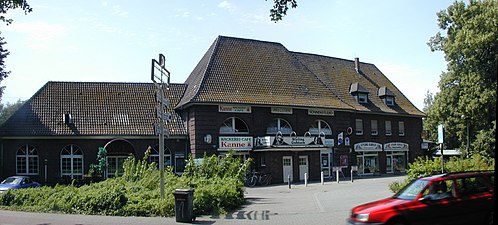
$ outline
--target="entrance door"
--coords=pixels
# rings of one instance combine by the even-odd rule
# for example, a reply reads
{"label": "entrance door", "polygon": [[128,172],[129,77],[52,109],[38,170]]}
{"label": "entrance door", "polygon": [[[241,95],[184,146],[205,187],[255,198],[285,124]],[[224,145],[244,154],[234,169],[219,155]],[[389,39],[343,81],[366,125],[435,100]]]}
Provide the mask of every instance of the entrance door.
{"label": "entrance door", "polygon": [[300,180],[305,180],[305,173],[308,173],[309,175],[308,156],[299,156],[299,168]]}
{"label": "entrance door", "polygon": [[282,162],[283,168],[283,178],[284,182],[286,182],[288,181],[288,177],[290,176],[290,180],[292,183],[293,179],[293,171],[292,160],[292,156],[283,156],[283,164]]}

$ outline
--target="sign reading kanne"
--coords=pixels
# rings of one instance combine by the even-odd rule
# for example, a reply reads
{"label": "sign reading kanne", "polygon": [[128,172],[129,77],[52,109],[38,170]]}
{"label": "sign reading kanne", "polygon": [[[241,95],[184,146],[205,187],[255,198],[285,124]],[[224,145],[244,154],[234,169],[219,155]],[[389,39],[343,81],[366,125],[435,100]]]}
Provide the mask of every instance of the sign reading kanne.
{"label": "sign reading kanne", "polygon": [[229,150],[227,149],[240,150],[251,150],[253,147],[253,137],[236,137],[234,136],[230,137],[226,136],[223,136],[219,137],[219,142],[220,144],[219,149],[224,149]]}

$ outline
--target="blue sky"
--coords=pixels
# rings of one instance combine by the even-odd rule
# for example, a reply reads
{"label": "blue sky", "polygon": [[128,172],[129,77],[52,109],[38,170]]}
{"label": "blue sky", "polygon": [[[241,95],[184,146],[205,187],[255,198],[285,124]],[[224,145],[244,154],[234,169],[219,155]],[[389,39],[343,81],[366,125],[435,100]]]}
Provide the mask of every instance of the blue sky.
{"label": "blue sky", "polygon": [[0,84],[6,87],[2,103],[28,99],[48,81],[150,82],[150,61],[161,53],[166,56],[166,67],[171,73],[171,83],[183,83],[217,36],[221,35],[282,43],[290,51],[310,53],[352,60],[357,57],[363,62],[375,64],[404,94],[416,106],[421,110],[427,90],[436,94],[440,74],[447,69],[442,52],[431,52],[426,42],[438,32],[436,13],[447,8],[453,1],[445,0],[431,1],[409,0],[362,0],[350,1],[342,0],[298,1],[298,8],[289,10],[284,20],[276,23],[269,20],[269,12],[273,1],[256,0],[166,1],[93,0],[83,1],[29,0],[34,12],[25,15],[21,10],[10,11],[7,16],[15,21],[9,26],[2,24],[0,28],[10,54],[6,60],[7,69],[13,72]]}

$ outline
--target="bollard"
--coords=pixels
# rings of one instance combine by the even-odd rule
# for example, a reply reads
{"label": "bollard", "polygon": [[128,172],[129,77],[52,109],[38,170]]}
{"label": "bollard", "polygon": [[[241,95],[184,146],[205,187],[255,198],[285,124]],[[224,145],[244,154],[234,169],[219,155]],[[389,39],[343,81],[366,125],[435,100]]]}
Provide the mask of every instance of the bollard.
{"label": "bollard", "polygon": [[289,174],[288,177],[288,188],[291,189],[291,179]]}
{"label": "bollard", "polygon": [[307,173],[304,173],[304,177],[305,187],[307,187],[307,181],[308,177]]}
{"label": "bollard", "polygon": [[350,173],[351,171],[351,182],[353,182],[353,170],[351,169]]}
{"label": "bollard", "polygon": [[322,170],[321,175],[321,184],[324,185],[324,174]]}
{"label": "bollard", "polygon": [[339,182],[339,170],[336,170],[336,178],[338,184]]}

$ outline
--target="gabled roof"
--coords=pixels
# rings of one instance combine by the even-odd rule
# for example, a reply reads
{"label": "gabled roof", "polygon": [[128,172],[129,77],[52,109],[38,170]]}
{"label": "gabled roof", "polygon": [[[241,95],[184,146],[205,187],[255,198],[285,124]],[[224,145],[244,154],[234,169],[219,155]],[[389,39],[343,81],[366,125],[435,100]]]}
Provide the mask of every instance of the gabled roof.
{"label": "gabled roof", "polygon": [[[353,111],[400,114],[418,116],[424,116],[373,64],[359,63],[361,69],[355,71],[355,61],[304,53],[292,52],[279,43],[229,37],[219,36],[210,47],[185,82],[187,89],[177,108],[186,108],[194,104],[231,104],[276,105],[294,107],[314,107]],[[359,104],[350,93],[351,84],[356,84],[357,90],[367,93],[377,93],[379,87],[388,87],[396,97],[396,106],[388,106],[377,96],[370,96],[368,104]]]}
{"label": "gabled roof", "polygon": [[211,46],[185,82],[187,90],[177,108],[185,108],[192,104],[200,104],[204,103],[217,104],[227,103],[261,105],[275,105],[297,107],[314,107],[344,109],[354,109],[340,99],[330,90],[288,50],[279,43],[252,40],[219,36]]}
{"label": "gabled roof", "polygon": [[[82,136],[89,135],[144,136],[155,135],[154,125],[158,120],[156,116],[156,102],[155,87],[153,83],[118,83],[96,82],[48,82],[14,114],[0,127],[0,135],[5,136],[42,136],[46,135],[55,136],[70,136],[75,135]],[[172,136],[179,135],[186,135],[186,131],[180,118],[172,109],[167,110],[172,114],[172,121],[166,125]],[[185,89],[185,84],[173,84],[165,92],[171,103],[171,108],[178,103]],[[64,119],[64,114],[70,114],[73,124],[65,124]]]}
{"label": "gabled roof", "polygon": [[[359,68],[358,72],[355,68],[355,61],[336,58],[312,54],[302,53],[294,53],[295,57],[311,71],[330,89],[343,101],[352,106],[356,111],[363,112],[386,113],[391,113],[400,115],[425,116],[425,114],[416,108],[401,92],[374,64],[359,62]],[[396,104],[393,106],[387,106],[378,96],[372,95],[368,97],[368,103],[364,104],[358,103],[350,92],[351,84],[358,83],[358,91],[361,87],[362,92],[376,93],[380,87],[388,87],[396,97]]]}

